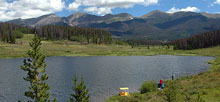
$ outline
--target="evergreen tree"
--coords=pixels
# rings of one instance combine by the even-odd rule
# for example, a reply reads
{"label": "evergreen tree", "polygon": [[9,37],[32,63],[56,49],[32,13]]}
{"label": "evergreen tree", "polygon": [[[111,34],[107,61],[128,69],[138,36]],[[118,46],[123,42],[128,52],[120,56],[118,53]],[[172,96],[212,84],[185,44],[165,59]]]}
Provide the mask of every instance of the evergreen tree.
{"label": "evergreen tree", "polygon": [[83,77],[81,77],[81,81],[79,82],[78,83],[78,78],[76,75],[73,81],[74,85],[74,87],[72,87],[73,92],[74,91],[73,95],[72,93],[70,99],[69,97],[70,102],[89,102],[89,97],[88,88],[87,90],[85,83],[84,85]]}
{"label": "evergreen tree", "polygon": [[11,44],[15,44],[16,40],[14,35],[12,34],[10,34],[9,39]]}
{"label": "evergreen tree", "polygon": [[27,101],[30,102],[50,102],[49,97],[50,97],[50,93],[48,92],[50,88],[48,84],[45,81],[48,79],[47,74],[44,73],[46,69],[46,67],[45,56],[40,53],[40,45],[42,44],[40,39],[35,35],[35,36],[29,44],[32,49],[29,50],[28,53],[27,53],[30,58],[26,59],[25,58],[23,62],[24,64],[20,68],[26,72],[28,72],[27,77],[24,77],[24,80],[29,82],[30,84],[29,90],[25,92],[25,96],[31,98],[31,101]]}

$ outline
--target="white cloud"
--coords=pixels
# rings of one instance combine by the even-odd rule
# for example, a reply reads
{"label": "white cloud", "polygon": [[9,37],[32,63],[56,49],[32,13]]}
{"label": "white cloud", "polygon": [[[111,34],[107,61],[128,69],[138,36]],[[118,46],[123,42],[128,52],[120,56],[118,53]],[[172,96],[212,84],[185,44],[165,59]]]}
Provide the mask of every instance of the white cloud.
{"label": "white cloud", "polygon": [[174,7],[172,8],[166,12],[169,13],[173,13],[182,11],[185,12],[199,12],[201,10],[196,7],[190,7],[179,9]]}
{"label": "white cloud", "polygon": [[220,4],[220,0],[216,0],[215,4]]}
{"label": "white cloud", "polygon": [[64,7],[65,9],[65,2],[64,2],[61,0],[19,0],[8,3],[6,0],[0,0],[0,21],[5,21],[20,18],[25,19],[29,18],[38,17],[43,15],[52,13],[60,11],[62,11]]}
{"label": "white cloud", "polygon": [[220,6],[220,0],[215,0],[215,2],[214,2],[209,5],[208,6],[208,7],[212,7],[216,5],[217,4],[219,4]]}
{"label": "white cloud", "polygon": [[84,10],[84,11],[89,12],[94,12],[99,15],[107,14],[112,13],[111,8],[105,7],[99,7],[101,8],[94,7],[90,7],[85,9]]}
{"label": "white cloud", "polygon": [[73,3],[69,4],[68,8],[69,10],[73,10],[75,11],[79,9],[79,7],[83,7],[84,9],[84,11],[89,12],[100,15],[109,14],[107,13],[112,13],[112,9],[119,7],[122,8],[131,8],[135,5],[143,5],[145,6],[154,5],[158,3],[158,0],[75,0]]}
{"label": "white cloud", "polygon": [[208,6],[208,7],[212,7],[216,4],[213,3],[209,5]]}
{"label": "white cloud", "polygon": [[81,5],[76,3],[72,3],[70,4],[69,5],[68,10],[78,11],[78,7]]}

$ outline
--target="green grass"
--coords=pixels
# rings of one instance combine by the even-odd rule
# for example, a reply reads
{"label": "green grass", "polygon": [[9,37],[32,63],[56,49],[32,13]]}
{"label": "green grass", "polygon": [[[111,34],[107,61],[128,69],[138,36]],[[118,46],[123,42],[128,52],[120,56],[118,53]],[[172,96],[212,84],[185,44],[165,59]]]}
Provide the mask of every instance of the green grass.
{"label": "green grass", "polygon": [[[172,55],[192,55],[215,56],[220,53],[220,47],[216,47],[204,49],[186,51],[180,50],[175,51],[171,48],[169,49],[164,48],[166,47],[158,46],[151,46],[149,50],[146,46],[140,47],[131,48],[130,46],[126,45],[100,45],[92,44],[84,45],[77,42],[73,42],[65,40],[60,40],[58,41],[42,41],[43,45],[42,46],[42,52],[48,56],[147,56],[167,54]],[[26,57],[26,53],[29,48],[30,50],[29,43],[33,37],[33,35],[31,34],[26,34],[25,33],[24,38],[16,40],[16,44],[9,44],[1,42],[0,43],[0,58],[9,58],[22,57]]]}
{"label": "green grass", "polygon": [[[179,78],[173,81],[169,80],[165,81],[167,87],[172,82],[176,83],[177,87],[177,94],[178,102],[185,102],[186,97],[192,100],[196,98],[199,92],[201,96],[206,102],[220,102],[220,46],[213,47],[193,50],[177,50],[175,51],[171,49],[173,48],[167,49],[165,47],[157,46],[151,46],[149,50],[146,46],[132,48],[127,45],[98,45],[92,44],[84,45],[77,42],[73,42],[64,40],[60,41],[43,41],[42,52],[48,56],[141,56],[164,55],[169,55],[192,56],[213,56],[217,58],[208,62],[212,66],[208,71],[192,76],[188,76]],[[26,34],[23,39],[17,39],[15,44],[9,44],[0,42],[0,58],[5,58],[26,57],[26,52],[30,48],[28,44],[34,36],[30,34]],[[161,91],[152,92],[143,94],[138,93],[140,92],[131,93],[130,97],[111,96],[106,102],[159,102],[163,101],[164,92],[167,88],[166,86],[165,89]]]}

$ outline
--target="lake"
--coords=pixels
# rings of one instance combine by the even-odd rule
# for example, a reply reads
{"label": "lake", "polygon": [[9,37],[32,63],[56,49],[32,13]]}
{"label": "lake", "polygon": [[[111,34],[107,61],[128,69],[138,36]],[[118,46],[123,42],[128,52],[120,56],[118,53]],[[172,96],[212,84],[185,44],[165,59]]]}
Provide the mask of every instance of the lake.
{"label": "lake", "polygon": [[[189,56],[183,56],[161,55],[155,56],[105,56],[83,57],[47,57],[46,61],[47,65],[47,69],[46,72],[49,76],[48,83],[51,88],[51,98],[56,97],[58,102],[65,102],[68,98],[72,91],[71,88],[73,85],[73,76],[77,74],[79,76],[83,76],[86,84],[89,89],[90,97],[91,102],[102,102],[110,96],[118,94],[118,89],[121,87],[129,87],[131,92],[138,91],[138,89],[143,82],[147,80],[153,80],[159,82],[160,78],[165,80],[171,78],[172,73],[175,73],[175,77],[186,76],[200,73],[205,71],[209,68],[209,64],[207,64],[207,61],[213,59],[213,57]],[[15,102],[19,100],[25,101],[24,91],[28,89],[29,84],[22,79],[27,75],[20,67],[23,63],[23,58],[17,58],[15,59],[0,59],[0,102]]]}

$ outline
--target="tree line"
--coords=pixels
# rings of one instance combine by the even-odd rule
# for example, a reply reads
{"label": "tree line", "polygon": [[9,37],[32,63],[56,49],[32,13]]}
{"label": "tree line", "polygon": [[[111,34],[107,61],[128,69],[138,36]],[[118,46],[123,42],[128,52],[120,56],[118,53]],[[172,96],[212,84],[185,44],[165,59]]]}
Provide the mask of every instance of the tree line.
{"label": "tree line", "polygon": [[47,25],[46,26],[42,26],[36,29],[36,33],[37,33],[39,37],[48,39],[50,40],[65,39],[73,41],[83,42],[92,43],[100,44],[103,43],[108,44],[112,42],[112,40],[111,33],[102,29],[90,28],[71,27],[65,26]]}
{"label": "tree line", "polygon": [[32,32],[32,30],[26,27],[23,27],[15,24],[7,23],[0,23],[0,40],[7,43],[13,43],[13,44],[16,42],[16,38],[21,38],[23,37],[23,33],[26,33],[27,34]]}
{"label": "tree line", "polygon": [[159,40],[126,40],[126,42],[130,45],[134,45],[132,44],[139,45],[163,45],[163,42]]}
{"label": "tree line", "polygon": [[154,49],[154,46],[159,46],[159,50],[161,46],[162,47],[168,49],[170,48],[170,42],[165,40],[126,40],[125,42],[131,46],[131,48],[137,47],[140,46],[147,46],[147,47],[149,50],[151,45]]}
{"label": "tree line", "polygon": [[171,43],[174,47],[174,50],[182,49],[183,50],[188,50],[192,49],[205,48],[213,46],[220,45],[220,30],[214,30],[216,31],[205,32],[200,34],[185,38],[176,40],[171,42]]}
{"label": "tree line", "polygon": [[102,43],[106,44],[110,44],[112,41],[111,33],[105,30],[101,29],[91,28],[87,28],[73,27],[63,26],[49,25],[43,26],[36,28],[31,28],[20,26],[15,24],[7,23],[0,23],[0,37],[1,41],[14,44],[17,37],[18,38],[22,38],[23,36],[23,34],[36,34],[41,38],[43,38],[49,40],[54,40],[65,39],[73,41],[83,42],[100,44]]}

